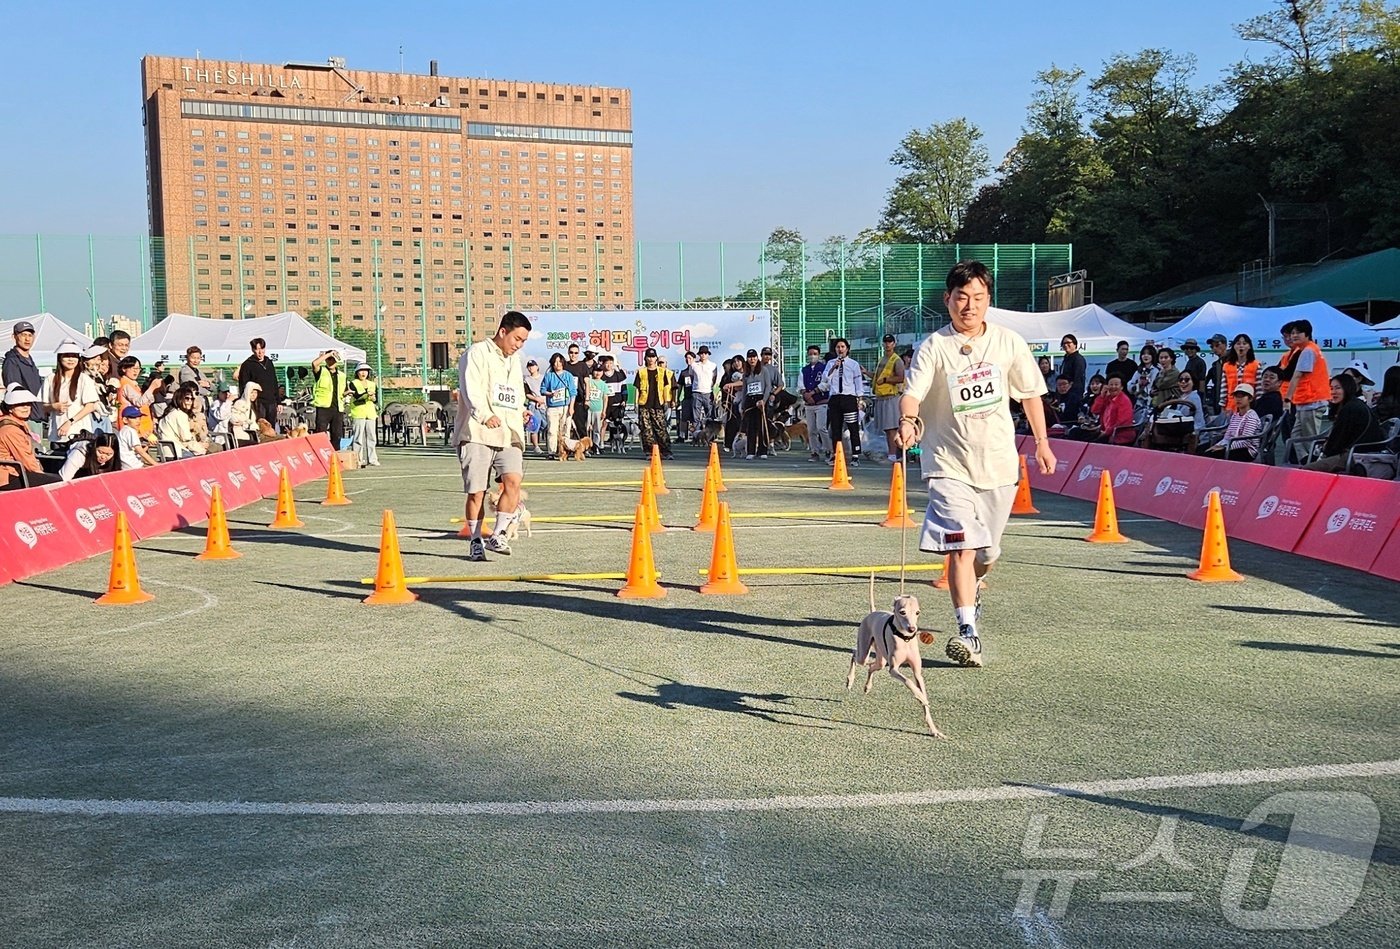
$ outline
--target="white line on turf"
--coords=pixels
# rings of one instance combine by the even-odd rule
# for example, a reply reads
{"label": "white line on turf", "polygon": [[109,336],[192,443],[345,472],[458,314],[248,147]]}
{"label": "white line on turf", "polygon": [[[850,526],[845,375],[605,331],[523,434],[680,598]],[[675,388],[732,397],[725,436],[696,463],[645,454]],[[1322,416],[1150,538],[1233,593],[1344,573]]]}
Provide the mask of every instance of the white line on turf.
{"label": "white line on turf", "polygon": [[203,598],[203,602],[199,605],[181,612],[129,626],[106,631],[103,635],[108,635],[131,632],[141,629],[168,623],[219,606],[219,599],[202,588],[152,579],[147,579],[147,583],[157,586],[169,587],[199,594]]}
{"label": "white line on turf", "polygon": [[989,787],[840,795],[780,796],[757,798],[650,799],[468,802],[273,802],[68,799],[0,797],[0,813],[18,813],[99,816],[524,816],[618,814],[770,812],[796,810],[847,810],[1047,799],[1093,795],[1144,793],[1163,790],[1245,786],[1261,784],[1400,775],[1400,759],[1356,763],[1196,773],[1056,784],[1006,784]]}

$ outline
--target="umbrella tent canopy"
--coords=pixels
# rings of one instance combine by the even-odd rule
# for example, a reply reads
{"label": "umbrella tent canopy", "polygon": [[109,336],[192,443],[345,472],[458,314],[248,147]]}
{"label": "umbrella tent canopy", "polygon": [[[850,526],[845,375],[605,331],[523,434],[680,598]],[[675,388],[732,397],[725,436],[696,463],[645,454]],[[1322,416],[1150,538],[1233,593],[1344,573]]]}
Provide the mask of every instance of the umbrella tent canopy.
{"label": "umbrella tent canopy", "polygon": [[1028,341],[1034,353],[1059,354],[1061,340],[1067,334],[1074,334],[1084,355],[1114,355],[1119,340],[1126,340],[1134,352],[1153,337],[1142,327],[1122,320],[1100,306],[1089,304],[1069,310],[1028,313],[991,308],[987,312],[987,321],[1015,331]]}
{"label": "umbrella tent canopy", "polygon": [[1315,301],[1310,303],[1274,308],[1257,308],[1236,306],[1217,302],[1208,302],[1179,322],[1163,330],[1159,335],[1162,339],[1179,346],[1186,338],[1193,338],[1205,348],[1207,339],[1218,333],[1230,339],[1242,333],[1250,337],[1256,350],[1278,351],[1285,348],[1280,330],[1285,323],[1306,318],[1313,326],[1312,336],[1322,349],[1351,350],[1380,348],[1380,340],[1367,325],[1350,317],[1326,303]]}
{"label": "umbrella tent canopy", "polygon": [[204,353],[205,362],[212,365],[238,365],[251,355],[250,340],[260,338],[265,339],[268,354],[274,362],[288,364],[308,364],[323,352],[331,349],[340,353],[344,362],[357,362],[366,360],[365,351],[339,341],[315,327],[294,311],[264,317],[232,321],[219,320],[172,314],[148,331],[132,341],[131,352],[147,364],[159,358],[171,363],[181,362],[189,346],[198,346]]}
{"label": "umbrella tent canopy", "polygon": [[69,339],[85,348],[91,344],[92,338],[68,325],[51,313],[43,313],[13,320],[0,321],[0,352],[8,350],[13,344],[13,326],[24,320],[35,326],[35,340],[30,353],[39,368],[52,368],[56,363],[54,352],[60,344]]}

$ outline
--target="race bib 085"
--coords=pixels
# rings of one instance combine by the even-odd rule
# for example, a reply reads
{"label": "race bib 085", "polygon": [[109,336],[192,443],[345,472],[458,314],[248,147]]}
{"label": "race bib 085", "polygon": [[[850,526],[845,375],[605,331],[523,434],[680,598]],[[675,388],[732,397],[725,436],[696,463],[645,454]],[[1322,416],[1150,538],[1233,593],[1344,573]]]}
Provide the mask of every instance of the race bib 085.
{"label": "race bib 085", "polygon": [[510,410],[519,409],[519,396],[517,390],[507,383],[498,383],[495,388],[494,401],[499,408]]}

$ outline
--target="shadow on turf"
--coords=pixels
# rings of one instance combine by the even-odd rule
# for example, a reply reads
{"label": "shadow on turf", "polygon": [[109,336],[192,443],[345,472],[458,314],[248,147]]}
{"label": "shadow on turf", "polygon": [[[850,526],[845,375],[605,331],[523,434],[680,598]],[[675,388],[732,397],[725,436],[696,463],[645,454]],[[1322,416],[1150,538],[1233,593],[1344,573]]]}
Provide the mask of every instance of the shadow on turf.
{"label": "shadow on turf", "polygon": [[[1267,641],[1256,641],[1250,640],[1237,643],[1242,647],[1267,651],[1292,652],[1320,655],[1330,655],[1363,658],[1400,659],[1400,652],[1382,652],[1316,643],[1290,643]],[[1376,644],[1388,648],[1397,648],[1396,644]]]}
{"label": "shadow on turf", "polygon": [[[775,705],[788,705],[795,699],[807,701],[832,702],[838,700],[773,693],[755,693],[687,683],[656,675],[663,680],[662,684],[653,686],[654,694],[618,692],[620,698],[670,711],[692,708],[742,715],[775,724],[834,731],[838,725],[900,734],[925,735],[922,731],[864,724],[808,714],[788,709],[765,709],[749,703],[759,702]],[[789,721],[794,718],[806,721]]]}
{"label": "shadow on turf", "polygon": [[1255,615],[1278,616],[1292,616],[1323,619],[1333,621],[1339,620],[1355,625],[1374,626],[1392,628],[1395,624],[1360,616],[1339,616],[1334,612],[1316,611],[1222,604],[1217,604],[1214,608],[1227,611]]}
{"label": "shadow on turf", "polygon": [[[1305,847],[1312,850],[1349,855],[1355,852],[1356,842],[1314,833],[1292,834],[1290,824],[1264,823],[1247,830],[1242,827],[1244,815],[1230,816],[1142,802],[1108,795],[1096,794],[1058,786],[1019,782],[1006,782],[1007,786],[1033,788],[1068,798],[1158,817],[1171,817],[1208,827],[1274,843]],[[1371,857],[1372,861],[1394,866],[1400,863],[1400,848],[1377,842]],[[1265,792],[1260,795],[1266,798],[1273,792]]]}

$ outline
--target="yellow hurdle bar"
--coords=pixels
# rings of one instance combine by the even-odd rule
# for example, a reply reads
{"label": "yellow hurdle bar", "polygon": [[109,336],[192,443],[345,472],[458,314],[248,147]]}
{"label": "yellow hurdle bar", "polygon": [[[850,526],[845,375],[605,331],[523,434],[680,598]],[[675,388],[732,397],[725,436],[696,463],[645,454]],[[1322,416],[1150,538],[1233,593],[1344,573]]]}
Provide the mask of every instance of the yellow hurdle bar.
{"label": "yellow hurdle bar", "polygon": [[[869,510],[802,512],[771,512],[730,514],[731,519],[772,519],[829,518],[883,515],[887,513],[887,509],[873,509]],[[532,523],[575,523],[604,522],[631,522],[634,518],[634,514],[618,515],[568,515],[532,516]],[[450,523],[457,524],[462,523],[462,518],[455,517],[450,519]],[[919,512],[910,508],[906,513],[912,515]]]}
{"label": "yellow hurdle bar", "polygon": [[[626,573],[556,573],[548,574],[428,576],[404,578],[407,585],[417,585],[443,583],[529,582],[604,580],[626,580]],[[898,572],[901,568],[897,565],[874,565],[870,566],[739,568],[740,575],[786,575],[821,574],[857,575]],[[943,569],[943,563],[907,564],[903,569],[907,572],[939,571]],[[360,578],[361,585],[374,585],[374,578]],[[708,575],[708,570],[700,570],[697,575]]]}

